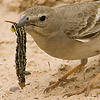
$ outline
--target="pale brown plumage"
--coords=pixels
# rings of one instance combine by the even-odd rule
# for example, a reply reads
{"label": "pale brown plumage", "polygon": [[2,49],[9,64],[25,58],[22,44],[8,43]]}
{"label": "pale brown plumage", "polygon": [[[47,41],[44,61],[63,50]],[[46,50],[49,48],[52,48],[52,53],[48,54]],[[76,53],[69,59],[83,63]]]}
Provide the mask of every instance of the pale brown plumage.
{"label": "pale brown plumage", "polygon": [[[77,66],[70,71],[60,79],[57,82],[57,83],[47,88],[45,91],[47,91],[50,89],[52,89],[59,85],[59,83],[64,81],[67,77],[78,69],[84,66],[87,62],[87,58],[100,54],[100,42],[99,44],[100,38],[100,3],[99,1],[97,2],[92,2],[78,3],[69,5],[65,5],[57,7],[54,7],[38,6],[31,8],[28,9],[24,12],[23,13],[21,18],[17,26],[17,27],[26,26],[26,30],[33,38],[39,47],[47,53],[52,56],[55,57],[62,59],[68,60],[72,60],[81,59],[81,64],[78,66]],[[91,88],[89,88],[93,83],[95,81],[100,77],[100,75],[99,75],[93,79],[90,83],[84,90],[90,91],[88,90]],[[79,92],[75,94],[78,94],[82,92]],[[87,94],[85,95],[88,95],[88,91]]]}

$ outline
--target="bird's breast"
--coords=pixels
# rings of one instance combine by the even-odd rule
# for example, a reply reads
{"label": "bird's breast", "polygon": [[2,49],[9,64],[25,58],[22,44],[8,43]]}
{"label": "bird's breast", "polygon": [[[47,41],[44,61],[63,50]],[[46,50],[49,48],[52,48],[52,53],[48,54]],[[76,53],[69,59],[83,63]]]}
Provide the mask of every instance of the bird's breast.
{"label": "bird's breast", "polygon": [[99,45],[100,43],[98,41],[100,40],[100,36],[99,36],[96,38],[86,43],[84,43],[71,39],[70,40],[67,36],[63,36],[49,37],[41,37],[35,34],[33,35],[32,36],[39,47],[48,54],[54,57],[66,60],[74,60],[86,58],[94,56],[100,53],[100,45]]}

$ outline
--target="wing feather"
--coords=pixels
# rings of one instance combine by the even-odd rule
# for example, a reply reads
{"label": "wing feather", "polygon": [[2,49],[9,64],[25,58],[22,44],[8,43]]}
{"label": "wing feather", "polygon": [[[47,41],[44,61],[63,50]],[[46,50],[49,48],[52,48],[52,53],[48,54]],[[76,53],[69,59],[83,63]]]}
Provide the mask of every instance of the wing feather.
{"label": "wing feather", "polygon": [[[82,41],[83,43],[83,40],[87,42],[89,40],[94,37],[98,34],[100,33],[99,31],[100,29],[100,2],[92,2],[81,4],[76,4],[76,6],[77,10],[76,10],[74,6],[74,8],[71,14],[70,12],[68,16],[66,15],[65,17],[67,16],[67,22],[66,20],[67,28],[66,26],[64,31],[69,38],[75,39],[79,41]],[[78,10],[79,8],[79,11],[77,11]],[[73,9],[73,6],[72,7]]]}

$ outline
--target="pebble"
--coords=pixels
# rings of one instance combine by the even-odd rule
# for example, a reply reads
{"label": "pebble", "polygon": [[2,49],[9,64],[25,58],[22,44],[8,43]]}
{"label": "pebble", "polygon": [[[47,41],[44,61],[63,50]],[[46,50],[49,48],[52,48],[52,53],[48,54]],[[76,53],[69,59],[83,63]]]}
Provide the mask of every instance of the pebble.
{"label": "pebble", "polygon": [[19,87],[11,87],[9,91],[14,92],[20,89]]}

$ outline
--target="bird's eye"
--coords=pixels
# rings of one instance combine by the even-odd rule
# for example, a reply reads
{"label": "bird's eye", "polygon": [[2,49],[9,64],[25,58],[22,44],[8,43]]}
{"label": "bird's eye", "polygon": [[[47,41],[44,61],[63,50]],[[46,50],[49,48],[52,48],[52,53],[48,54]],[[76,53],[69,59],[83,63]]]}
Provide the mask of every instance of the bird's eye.
{"label": "bird's eye", "polygon": [[47,16],[41,16],[40,19],[40,21],[45,21],[46,17]]}
{"label": "bird's eye", "polygon": [[26,20],[29,20],[29,17],[27,17]]}

